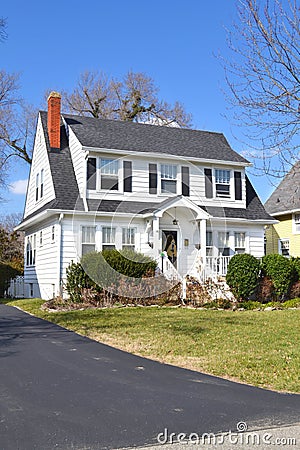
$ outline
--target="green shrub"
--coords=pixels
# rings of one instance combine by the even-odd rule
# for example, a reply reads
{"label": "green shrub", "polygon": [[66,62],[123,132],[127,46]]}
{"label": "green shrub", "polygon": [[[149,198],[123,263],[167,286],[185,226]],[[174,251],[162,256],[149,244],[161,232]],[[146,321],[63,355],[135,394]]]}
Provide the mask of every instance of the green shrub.
{"label": "green shrub", "polygon": [[291,257],[291,262],[294,268],[295,274],[298,281],[300,278],[300,258],[298,257],[293,257],[292,259]]}
{"label": "green shrub", "polygon": [[231,289],[235,297],[239,300],[245,300],[249,298],[255,291],[258,285],[258,280],[260,269],[260,262],[253,256],[249,254],[235,254],[231,259],[229,263],[226,277],[226,281],[228,285]]}
{"label": "green shrub", "polygon": [[271,255],[264,256],[262,260],[262,269],[264,274],[268,276],[271,280],[274,286],[275,293],[280,300],[281,300],[288,295],[289,289],[294,278],[295,271],[293,262],[289,259],[281,255],[277,254],[269,254]]}
{"label": "green shrub", "polygon": [[295,298],[288,300],[281,304],[282,307],[285,308],[299,308],[300,306],[300,298]]}
{"label": "green shrub", "polygon": [[4,297],[4,293],[7,289],[9,284],[10,279],[14,278],[18,275],[22,275],[22,272],[14,267],[7,263],[0,263],[0,297]]}
{"label": "green shrub", "polygon": [[88,276],[80,263],[74,263],[73,260],[66,270],[66,289],[69,295],[70,300],[75,303],[82,302],[82,291],[85,289],[90,289],[94,287],[94,283]]}
{"label": "green shrub", "polygon": [[239,307],[244,309],[247,310],[251,310],[260,309],[262,306],[260,302],[258,301],[254,301],[248,300],[250,301],[246,301],[239,303]]}
{"label": "green shrub", "polygon": [[110,250],[104,250],[101,252],[92,252],[84,255],[81,261],[82,266],[96,284],[105,288],[109,287],[113,285],[118,286],[121,280],[124,279],[120,274],[137,281],[142,278],[149,275],[153,275],[158,264],[151,258],[135,251],[127,249],[119,251],[115,249]]}
{"label": "green shrub", "polygon": [[282,304],[281,303],[277,301],[278,302],[274,301],[272,301],[267,303],[262,306],[263,308],[264,309],[268,308],[272,308],[281,309],[282,308]]}

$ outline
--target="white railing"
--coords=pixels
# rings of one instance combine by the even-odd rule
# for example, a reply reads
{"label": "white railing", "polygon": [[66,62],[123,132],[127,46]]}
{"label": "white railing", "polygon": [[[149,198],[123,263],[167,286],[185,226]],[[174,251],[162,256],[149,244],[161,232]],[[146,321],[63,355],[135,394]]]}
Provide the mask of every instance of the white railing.
{"label": "white railing", "polygon": [[215,257],[211,256],[207,256],[206,259],[206,264],[204,272],[202,276],[203,277],[205,281],[207,278],[214,278],[222,276],[222,277],[226,276],[229,262],[232,257],[233,256],[221,256]]}
{"label": "white railing", "polygon": [[17,298],[25,298],[25,289],[24,276],[18,276],[14,279],[11,279],[7,291],[7,295],[8,297]]}
{"label": "white railing", "polygon": [[181,280],[181,277],[182,278],[172,262],[169,259],[166,252],[162,252],[156,259],[159,271],[164,274],[165,278],[170,279],[174,279]]}

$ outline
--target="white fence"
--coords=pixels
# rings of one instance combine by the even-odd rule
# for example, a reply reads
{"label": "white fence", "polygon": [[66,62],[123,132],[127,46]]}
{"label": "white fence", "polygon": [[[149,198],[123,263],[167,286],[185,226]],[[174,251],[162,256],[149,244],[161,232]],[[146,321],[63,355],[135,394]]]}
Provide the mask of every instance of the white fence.
{"label": "white fence", "polygon": [[24,276],[18,276],[14,279],[11,279],[10,282],[9,286],[7,290],[7,297],[18,298],[25,298],[25,289]]}

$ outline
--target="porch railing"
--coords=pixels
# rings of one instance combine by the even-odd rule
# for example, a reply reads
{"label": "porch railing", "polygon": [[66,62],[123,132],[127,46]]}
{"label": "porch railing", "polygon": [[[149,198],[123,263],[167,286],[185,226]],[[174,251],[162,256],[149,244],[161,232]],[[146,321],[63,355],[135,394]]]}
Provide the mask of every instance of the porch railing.
{"label": "porch railing", "polygon": [[207,256],[206,259],[206,263],[205,268],[203,272],[202,277],[205,281],[208,278],[214,278],[222,276],[226,276],[229,262],[232,257],[233,256],[221,256],[215,257],[211,256]]}
{"label": "porch railing", "polygon": [[166,252],[162,252],[156,259],[159,271],[164,274],[164,276],[168,279],[174,279],[181,280],[181,277],[182,278],[174,265],[169,259]]}

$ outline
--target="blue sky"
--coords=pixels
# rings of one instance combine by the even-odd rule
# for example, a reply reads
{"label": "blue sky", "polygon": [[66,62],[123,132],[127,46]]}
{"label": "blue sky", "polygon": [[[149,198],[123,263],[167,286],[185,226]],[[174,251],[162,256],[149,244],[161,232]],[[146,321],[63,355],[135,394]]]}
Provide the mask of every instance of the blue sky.
{"label": "blue sky", "polygon": [[[239,152],[246,152],[247,146],[236,138],[242,137],[242,128],[233,126],[226,117],[227,106],[223,91],[225,87],[224,73],[219,60],[215,55],[228,55],[226,40],[226,28],[231,28],[236,16],[236,0],[215,0],[210,2],[197,0],[175,1],[99,0],[74,1],[54,0],[47,2],[35,1],[4,0],[0,9],[0,15],[8,20],[8,39],[0,45],[1,67],[10,72],[20,72],[21,92],[24,99],[45,110],[43,100],[46,89],[57,90],[68,89],[74,86],[81,72],[88,70],[105,71],[109,76],[120,77],[129,70],[146,73],[152,77],[160,90],[160,97],[169,102],[180,101],[193,116],[194,128],[223,132],[234,149]],[[5,193],[6,201],[0,205],[0,214],[23,211],[25,196],[16,192],[22,192],[29,170],[25,163],[15,161],[10,174],[11,190]],[[274,188],[266,179],[249,174],[262,200],[265,201]]]}

